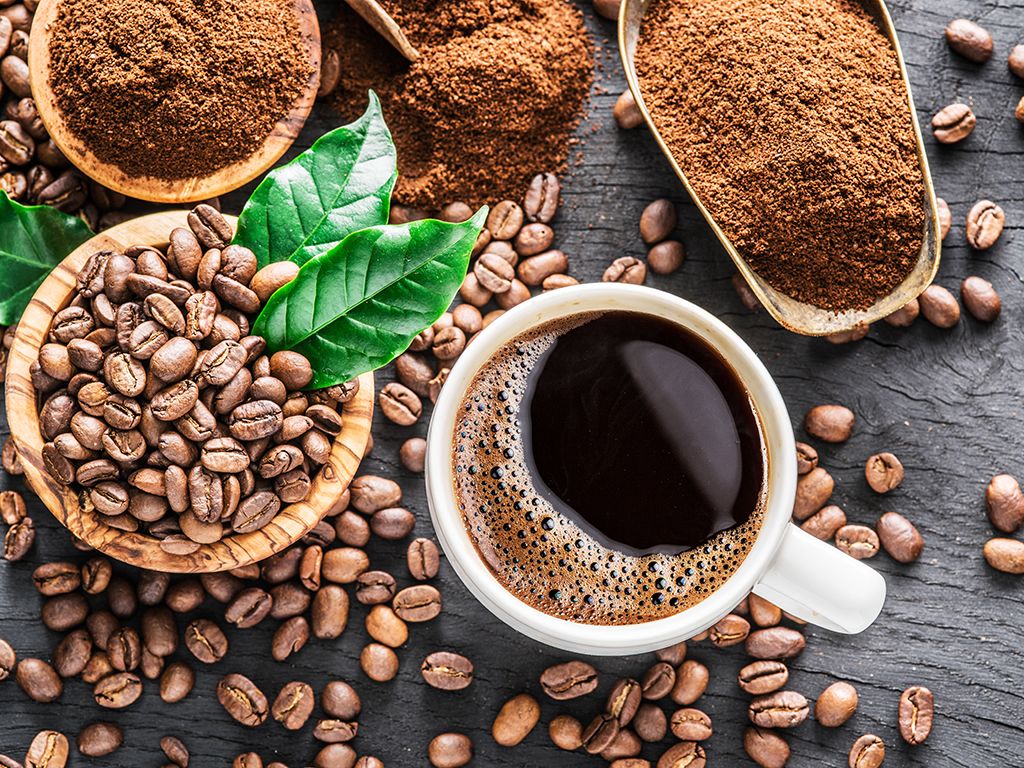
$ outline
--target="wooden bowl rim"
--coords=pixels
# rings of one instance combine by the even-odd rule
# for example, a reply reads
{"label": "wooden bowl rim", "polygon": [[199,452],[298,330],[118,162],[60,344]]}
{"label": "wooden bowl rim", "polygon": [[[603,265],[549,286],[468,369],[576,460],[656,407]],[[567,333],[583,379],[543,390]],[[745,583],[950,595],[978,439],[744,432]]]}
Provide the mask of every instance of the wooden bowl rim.
{"label": "wooden bowl rim", "polygon": [[[335,507],[357,470],[368,441],[374,403],[374,381],[372,372],[359,376],[360,388],[356,396],[343,406],[344,429],[334,441],[329,459],[312,479],[312,489],[308,500],[284,506],[270,523],[256,532],[232,535],[212,544],[204,544],[192,555],[171,555],[160,548],[157,538],[113,528],[103,523],[101,514],[82,511],[76,493],[54,480],[46,471],[42,459],[43,438],[40,432],[36,396],[29,370],[47,336],[53,314],[72,301],[77,273],[91,254],[103,249],[120,249],[134,243],[167,244],[166,235],[176,226],[187,226],[186,210],[149,215],[126,222],[90,239],[61,262],[38,289],[22,317],[9,355],[6,385],[6,403],[11,436],[23,464],[26,481],[52,513],[72,533],[101,552],[119,560],[152,570],[187,573],[227,570],[257,562],[294,544],[330,512],[340,512]],[[161,240],[136,238],[134,232],[162,232]],[[225,217],[234,225],[236,217]]]}
{"label": "wooden bowl rim", "polygon": [[202,177],[169,180],[146,176],[131,176],[115,165],[100,161],[65,125],[50,85],[50,62],[48,36],[62,0],[41,0],[34,15],[29,48],[29,64],[32,95],[38,112],[50,136],[75,167],[103,186],[133,198],[160,203],[187,203],[212,198],[234,190],[268,170],[290,147],[299,134],[312,109],[319,86],[322,50],[320,29],[312,0],[291,0],[300,23],[301,33],[310,61],[312,72],[303,90],[288,113],[277,122],[257,151],[242,159]]}

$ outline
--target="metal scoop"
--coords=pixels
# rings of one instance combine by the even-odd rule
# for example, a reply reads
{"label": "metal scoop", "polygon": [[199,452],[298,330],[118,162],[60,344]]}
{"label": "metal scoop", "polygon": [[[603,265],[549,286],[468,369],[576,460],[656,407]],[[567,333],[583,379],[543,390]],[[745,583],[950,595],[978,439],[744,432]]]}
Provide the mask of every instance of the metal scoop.
{"label": "metal scoop", "polygon": [[860,0],[896,51],[917,144],[917,154],[922,174],[925,194],[922,202],[925,218],[922,246],[916,264],[907,278],[890,293],[880,298],[868,310],[853,310],[837,313],[799,301],[773,288],[751,268],[726,235],[701,201],[658,131],[647,109],[640,89],[634,61],[641,23],[652,0],[623,0],[618,21],[620,52],[630,89],[647,124],[676,173],[757,298],[773,317],[788,330],[807,335],[827,335],[849,330],[859,325],[877,321],[895,311],[920,294],[933,280],[939,266],[941,241],[935,195],[903,57],[891,18],[883,0]]}

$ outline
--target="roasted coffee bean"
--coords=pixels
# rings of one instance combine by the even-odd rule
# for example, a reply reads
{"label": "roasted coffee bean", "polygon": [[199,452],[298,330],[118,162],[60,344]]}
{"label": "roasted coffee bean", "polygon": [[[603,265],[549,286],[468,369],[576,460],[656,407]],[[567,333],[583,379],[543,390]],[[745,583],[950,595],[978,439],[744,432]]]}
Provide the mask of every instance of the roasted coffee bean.
{"label": "roasted coffee bean", "polygon": [[394,597],[396,589],[394,576],[383,571],[367,571],[358,576],[355,594],[360,603],[371,605],[386,603]]}
{"label": "roasted coffee bean", "polygon": [[[542,284],[543,292],[546,292],[560,288],[568,287],[579,284],[576,279],[564,274],[554,274],[545,278]],[[485,318],[485,329],[487,325],[486,318]]]}
{"label": "roasted coffee bean", "polygon": [[252,441],[272,436],[280,429],[284,417],[281,407],[269,400],[255,400],[238,406],[231,413],[228,419],[228,426],[232,436],[242,441]]}
{"label": "roasted coffee bean", "polygon": [[[319,545],[314,545],[307,548],[303,553],[299,569],[299,576],[301,584],[307,589],[314,592],[320,588],[321,580],[321,572],[323,553],[323,548]],[[333,535],[333,529],[329,529]]]}
{"label": "roasted coffee bean", "polygon": [[667,750],[658,761],[657,768],[705,768],[706,762],[706,756],[702,747],[694,742],[685,741],[678,743]]}
{"label": "roasted coffee bean", "polygon": [[685,708],[677,711],[672,715],[670,726],[673,734],[682,741],[703,741],[712,735],[712,723],[710,717],[699,709]]}
{"label": "roasted coffee bean", "polygon": [[748,603],[751,617],[756,625],[760,627],[769,627],[777,625],[781,621],[782,613],[779,607],[759,596],[752,593],[748,597]]}
{"label": "roasted coffee bean", "polygon": [[682,641],[673,645],[658,650],[654,653],[658,661],[667,663],[674,667],[677,667],[682,664],[686,657],[687,648],[686,641]]}
{"label": "roasted coffee bean", "polygon": [[379,643],[369,643],[362,651],[360,655],[360,664],[362,669],[372,680],[380,682],[391,680],[397,673],[399,665],[398,657],[392,649]]}
{"label": "roasted coffee bean", "polygon": [[160,745],[163,752],[172,763],[180,768],[187,768],[190,756],[188,751],[184,744],[178,739],[172,736],[166,736],[160,739]]}
{"label": "roasted coffee bean", "polygon": [[571,751],[579,748],[582,744],[581,738],[583,726],[577,719],[569,715],[559,715],[553,719],[549,725],[549,735],[554,744],[562,749]]}
{"label": "roasted coffee bean", "polygon": [[855,418],[853,412],[844,406],[836,405],[822,405],[812,409],[805,415],[804,426],[806,431],[811,435],[827,442],[842,442],[848,439],[853,432]]}
{"label": "roasted coffee bean", "polygon": [[984,556],[989,565],[996,569],[1007,573],[1018,574],[1024,573],[1024,543],[1013,539],[997,538],[988,541],[984,547]]}
{"label": "roasted coffee bean", "polygon": [[880,547],[879,539],[875,531],[865,526],[857,525],[845,525],[836,532],[835,541],[837,548],[857,559],[864,559],[872,557],[877,553]]}
{"label": "roasted coffee bean", "polygon": [[885,752],[884,743],[879,737],[869,734],[860,737],[854,744],[849,754],[848,762],[849,768],[879,768],[883,761]]}
{"label": "roasted coffee bean", "polygon": [[960,308],[954,296],[944,287],[932,284],[919,297],[920,311],[928,321],[940,328],[950,328],[957,323],[960,317]]}
{"label": "roasted coffee bean", "polygon": [[171,655],[178,647],[178,637],[176,624],[173,613],[167,608],[161,605],[149,608],[143,612],[141,620],[141,636],[144,647],[156,656],[163,657]]}
{"label": "roasted coffee bean", "polygon": [[115,672],[115,673],[98,681],[94,686],[93,695],[96,703],[105,708],[118,709],[128,706],[137,700],[142,691],[141,679],[132,672]]}
{"label": "roasted coffee bean", "polygon": [[624,728],[632,719],[640,703],[642,694],[640,682],[631,679],[624,679],[617,682],[610,692],[605,704],[604,714],[617,720],[620,727]]}
{"label": "roasted coffee bean", "polygon": [[265,304],[278,289],[295,279],[299,270],[298,265],[290,261],[283,261],[270,264],[256,272],[249,284],[249,288],[256,294],[261,303]]}
{"label": "roasted coffee bean", "polygon": [[0,493],[0,520],[9,525],[15,525],[26,517],[26,506],[23,497],[18,492],[12,491],[4,491]]}
{"label": "roasted coffee bean", "polygon": [[784,627],[772,627],[751,632],[746,641],[745,648],[747,654],[757,659],[774,660],[780,660],[792,658],[803,652],[805,645],[805,639],[803,635],[795,630]]}
{"label": "roasted coffee bean", "polygon": [[207,594],[222,603],[230,603],[245,587],[244,582],[232,574],[225,572],[213,572],[200,574],[200,580]]}
{"label": "roasted coffee bean", "polygon": [[540,678],[541,687],[547,695],[556,700],[563,700],[572,699],[589,693],[596,689],[599,681],[598,674],[595,668],[587,663],[579,661],[572,661],[562,664],[547,668],[542,674]]}
{"label": "roasted coffee bean", "polygon": [[123,672],[134,671],[138,666],[141,660],[142,645],[138,633],[130,627],[122,627],[110,635],[105,649],[109,660],[114,669]]}
{"label": "roasted coffee bean", "polygon": [[194,684],[195,678],[194,672],[190,666],[184,662],[176,661],[168,665],[161,676],[159,686],[161,699],[169,704],[182,700],[191,690]]}
{"label": "roasted coffee bean", "polygon": [[271,645],[272,655],[276,661],[284,661],[288,656],[302,648],[308,640],[310,635],[310,629],[309,624],[303,616],[296,616],[284,622],[274,633]]}
{"label": "roasted coffee bean", "polygon": [[[484,252],[476,262],[473,272],[480,285],[485,289],[495,294],[499,294],[509,291],[511,287],[511,282],[515,275],[515,270],[506,260],[496,254]],[[437,334],[435,334],[434,347],[436,351],[438,342]]]}
{"label": "roasted coffee bean", "polygon": [[15,672],[15,677],[19,685],[32,700],[44,703],[52,702],[61,695],[63,688],[61,679],[52,667],[39,659],[27,658],[18,662]]}
{"label": "roasted coffee bean", "polygon": [[243,445],[233,438],[220,437],[212,439],[203,444],[200,456],[201,463],[208,471],[223,474],[231,474],[244,471],[248,467],[249,458]]}
{"label": "roasted coffee bean", "polygon": [[323,586],[317,592],[312,601],[311,620],[313,633],[317,637],[323,639],[332,639],[338,637],[344,630],[347,624],[349,608],[349,597],[343,588],[333,584]]}
{"label": "roasted coffee bean", "polygon": [[311,605],[312,595],[299,584],[290,581],[273,588],[270,593],[273,603],[270,615],[275,619],[286,619],[301,614]]}
{"label": "roasted coffee bean", "polygon": [[91,757],[100,757],[110,754],[120,747],[123,741],[123,733],[116,725],[106,722],[95,722],[83,728],[76,737],[76,746],[82,754]]}
{"label": "roasted coffee bean", "polygon": [[428,746],[428,760],[434,768],[460,768],[471,761],[474,753],[473,742],[468,736],[456,733],[443,733],[432,739]]}
{"label": "roasted coffee bean", "polygon": [[0,680],[7,679],[15,669],[17,660],[15,652],[7,642],[0,638]]}
{"label": "roasted coffee bean", "polygon": [[668,730],[668,722],[664,712],[660,707],[649,702],[644,702],[639,707],[630,725],[642,741],[653,742],[661,741],[665,736]]}
{"label": "roasted coffee bean", "polygon": [[275,494],[268,491],[259,491],[242,501],[231,519],[231,526],[234,531],[240,533],[249,533],[263,527],[275,517],[281,506],[281,499]]}
{"label": "roasted coffee bean", "polygon": [[44,444],[42,452],[42,457],[44,466],[47,472],[52,478],[65,485],[69,485],[75,478],[75,466],[59,452],[55,444],[49,442]]}
{"label": "roasted coffee bean", "polygon": [[312,369],[308,360],[301,354],[289,351],[281,351],[276,353],[270,358],[271,372],[273,376],[279,379],[291,390],[303,389],[312,379]]}
{"label": "roasted coffee bean", "polygon": [[611,745],[619,733],[620,727],[615,718],[605,714],[601,714],[594,718],[582,731],[581,737],[583,749],[591,754],[598,754]]}
{"label": "roasted coffee bean", "polygon": [[957,103],[945,107],[932,118],[933,133],[938,141],[945,144],[955,143],[967,137],[974,129],[977,123],[977,119],[969,106]]}
{"label": "roasted coffee bean", "polygon": [[199,619],[190,623],[185,629],[185,643],[190,652],[201,662],[211,664],[221,660],[227,652],[228,642],[222,630],[212,621],[205,619]]}
{"label": "roasted coffee bean", "polygon": [[1024,497],[1016,479],[1009,475],[1004,474],[993,477],[987,487],[985,496],[988,515],[991,522],[998,530],[1009,533],[1016,531],[1024,522]]}
{"label": "roasted coffee bean", "polygon": [[[400,383],[421,397],[429,396],[429,382],[435,376],[433,367],[424,355],[411,352],[407,352],[395,359],[395,370]],[[433,343],[434,335],[431,330],[431,346]]]}
{"label": "roasted coffee bean", "polygon": [[755,697],[750,703],[748,712],[751,722],[761,727],[783,728],[792,727],[801,723],[807,716],[809,711],[807,699],[802,695],[793,691],[779,691]]}
{"label": "roasted coffee bean", "polygon": [[187,219],[189,227],[200,244],[206,249],[215,248],[223,248],[232,240],[233,234],[231,226],[217,210],[208,204],[202,203],[189,212]]}
{"label": "roasted coffee bean", "polygon": [[903,479],[904,475],[903,467],[897,457],[890,453],[880,453],[869,458],[865,466],[865,476],[870,488],[879,493],[885,493],[899,486]]}
{"label": "roasted coffee bean", "polygon": [[350,511],[346,511],[335,519],[335,530],[339,540],[352,547],[361,547],[366,545],[370,539],[371,534],[368,522],[363,517]]}
{"label": "roasted coffee bean", "polygon": [[675,228],[677,221],[677,215],[675,205],[668,199],[659,199],[648,205],[643,211],[640,221],[640,231],[643,241],[648,244],[657,243],[667,238]]}
{"label": "roasted coffee bean", "polygon": [[602,282],[615,282],[639,285],[643,283],[646,276],[646,265],[636,257],[624,256],[617,259],[607,268],[602,277]]}
{"label": "roasted coffee bean", "polygon": [[558,250],[551,250],[523,260],[518,266],[517,274],[519,278],[525,285],[532,286],[541,285],[547,279],[553,275],[563,273],[568,269],[568,260],[564,253]]}
{"label": "roasted coffee bean", "polygon": [[400,540],[410,535],[415,526],[415,516],[407,510],[400,508],[389,508],[376,511],[370,518],[370,525],[372,532],[381,538],[388,540]]}
{"label": "roasted coffee bean", "polygon": [[[466,335],[460,328],[453,326],[443,329],[435,334],[432,350],[436,358],[443,362],[449,363],[455,359],[464,351],[466,344]],[[519,282],[512,279],[512,283]],[[511,292],[511,283],[509,289]],[[529,297],[527,290],[527,298]]]}
{"label": "roasted coffee bean", "polygon": [[228,606],[225,612],[225,621],[243,629],[254,626],[264,619],[271,611],[273,600],[269,594],[259,587],[251,587],[240,592]]}
{"label": "roasted coffee bean", "polygon": [[801,528],[816,538],[823,541],[831,540],[839,529],[847,523],[847,518],[842,509],[834,505],[830,505],[823,508],[813,515],[802,524]]}
{"label": "roasted coffee bean", "polygon": [[155,571],[141,570],[136,589],[137,600],[142,604],[148,606],[156,606],[165,599],[170,583],[170,574]]}
{"label": "roasted coffee bean", "polygon": [[240,674],[232,673],[224,677],[217,685],[217,696],[220,703],[233,718],[244,725],[253,726],[259,725],[266,719],[268,712],[268,702],[261,690],[248,678]]}
{"label": "roasted coffee bean", "polygon": [[796,498],[794,503],[793,518],[799,521],[806,519],[822,507],[831,495],[834,487],[834,480],[825,469],[817,467],[806,474],[799,476],[797,482]]}
{"label": "roasted coffee bean", "polygon": [[342,743],[350,741],[358,735],[358,722],[348,722],[336,719],[321,719],[314,728],[313,735],[318,740],[330,743]]}
{"label": "roasted coffee bean", "polygon": [[824,690],[817,700],[814,710],[815,719],[823,726],[834,727],[842,725],[855,713],[858,702],[858,696],[855,688],[847,682],[836,682]]}
{"label": "roasted coffee bean", "polygon": [[[998,239],[1005,223],[1005,214],[1002,208],[989,200],[982,200],[974,205],[968,215],[966,227],[966,235],[968,242],[973,248],[981,250],[991,247]],[[922,304],[922,312],[925,308]]]}
{"label": "roasted coffee bean", "polygon": [[119,619],[127,619],[133,615],[138,605],[138,601],[134,586],[123,577],[116,575],[110,579],[106,592],[110,611]]}
{"label": "roasted coffee bean", "polygon": [[283,583],[298,576],[302,558],[302,550],[298,547],[291,547],[283,551],[275,554],[265,560],[260,569],[260,577],[274,585]]}
{"label": "roasted coffee bean", "polygon": [[516,235],[513,243],[515,250],[520,256],[527,257],[534,256],[547,250],[551,246],[553,239],[553,230],[547,224],[537,222],[525,225]]}
{"label": "roasted coffee bean", "polygon": [[[613,765],[617,765],[621,767],[623,762],[635,761],[642,750],[642,740],[629,728],[621,730],[611,744],[600,753],[601,757]],[[649,766],[649,761],[641,761]]]}
{"label": "roasted coffee bean", "polygon": [[408,638],[408,628],[405,622],[397,616],[390,607],[383,605],[375,605],[368,614],[365,622],[368,634],[375,640],[387,646],[394,648],[398,647],[405,643]]}
{"label": "roasted coffee bean", "polygon": [[205,599],[206,594],[199,579],[188,579],[169,586],[165,596],[165,602],[168,608],[177,613],[188,613],[198,608]]}
{"label": "roasted coffee bean", "polygon": [[424,472],[426,447],[426,441],[422,438],[416,438],[408,439],[400,448],[399,457],[402,466],[412,472],[419,473]]}
{"label": "roasted coffee bean", "polygon": [[321,693],[320,700],[321,707],[328,716],[342,720],[355,720],[361,712],[361,701],[355,690],[345,682],[339,681],[332,681],[327,683]]}
{"label": "roasted coffee bean", "polygon": [[931,692],[927,687],[915,686],[904,691],[900,698],[898,722],[901,736],[908,744],[915,745],[923,743],[930,733],[934,711],[934,700]]}
{"label": "roasted coffee bean", "polygon": [[688,660],[682,664],[676,673],[676,682],[670,694],[672,701],[681,706],[689,706],[699,699],[706,689],[709,678],[709,672],[706,666],[694,660]]}
{"label": "roasted coffee bean", "polygon": [[271,713],[274,719],[281,723],[286,729],[295,730],[302,728],[312,712],[315,702],[315,696],[311,686],[303,682],[294,681],[285,685],[281,690],[271,706]]}
{"label": "roasted coffee bean", "polygon": [[984,63],[991,57],[993,50],[993,41],[988,32],[975,23],[965,19],[955,19],[946,27],[945,34],[948,45],[955,52],[976,63]]}
{"label": "roasted coffee bean", "polygon": [[524,218],[524,211],[518,204],[510,200],[504,200],[493,207],[487,218],[486,227],[495,240],[511,240],[519,231],[522,226]]}
{"label": "roasted coffee bean", "polygon": [[532,179],[525,196],[524,206],[526,219],[532,222],[537,221],[544,223],[550,222],[557,210],[560,192],[560,184],[556,176],[550,173],[538,174]]}
{"label": "roasted coffee bean", "polygon": [[666,662],[658,662],[648,669],[641,679],[640,684],[643,698],[649,700],[657,700],[667,696],[674,686],[676,677],[674,668]]}
{"label": "roasted coffee bean", "polygon": [[725,647],[737,644],[744,641],[749,634],[750,630],[749,622],[741,617],[734,614],[729,614],[717,622],[710,630],[710,638],[713,644],[719,647]]}
{"label": "roasted coffee bean", "polygon": [[364,514],[371,514],[381,509],[398,506],[401,502],[402,494],[400,487],[394,481],[371,475],[363,475],[354,479],[350,485],[351,497],[351,503],[354,508]]}
{"label": "roasted coffee bean", "polygon": [[219,302],[211,290],[191,295],[186,301],[184,307],[185,327],[184,336],[187,340],[198,342],[208,337],[212,332],[217,314]]}
{"label": "roasted coffee bean", "polygon": [[398,592],[393,600],[393,607],[397,615],[405,621],[420,622],[432,619],[440,613],[442,605],[441,596],[436,588],[426,585],[419,585],[408,587]]}
{"label": "roasted coffee bean", "polygon": [[34,738],[29,747],[25,762],[26,768],[62,768],[66,765],[69,752],[69,743],[66,737],[60,732],[47,730],[39,732]]}
{"label": "roasted coffee bean", "polygon": [[757,726],[750,726],[745,731],[743,741],[745,750],[752,760],[763,768],[784,768],[790,758],[790,748],[783,738],[771,729],[761,728]]}
{"label": "roasted coffee bean", "polygon": [[417,538],[407,548],[407,563],[410,574],[414,579],[424,580],[436,577],[439,567],[439,552],[433,541],[423,538]]}
{"label": "roasted coffee bean", "polygon": [[47,596],[51,596],[73,592],[81,585],[81,571],[74,563],[56,562],[42,565],[36,568],[32,576],[33,584],[40,593]]}
{"label": "roasted coffee bean", "polygon": [[540,706],[536,699],[528,693],[523,693],[512,698],[503,705],[492,725],[492,736],[499,745],[506,746],[513,746],[520,743],[536,725],[540,716]]}
{"label": "roasted coffee bean", "polygon": [[457,654],[446,652],[438,652],[428,655],[421,666],[421,673],[425,681],[433,687],[443,690],[460,690],[465,688],[472,682],[474,668],[472,663],[465,657]]}
{"label": "roasted coffee bean", "polygon": [[76,593],[60,594],[50,598],[44,602],[41,612],[43,623],[47,628],[57,631],[66,631],[82,624],[85,620],[89,613],[89,607],[83,595]]}
{"label": "roasted coffee bean", "polygon": [[883,515],[876,523],[876,532],[882,546],[892,557],[900,562],[907,563],[917,561],[923,549],[923,540],[919,532],[905,517],[894,512],[890,512]]}
{"label": "roasted coffee bean", "polygon": [[[35,152],[35,142],[20,124],[12,120],[0,121],[0,156],[12,165],[25,165],[31,161]],[[8,66],[7,61],[12,57],[6,57],[0,65],[4,74],[8,74]],[[12,62],[11,67],[20,69],[24,64],[19,65]]]}
{"label": "roasted coffee bean", "polygon": [[369,560],[364,551],[354,548],[338,548],[325,552],[322,564],[322,577],[330,581],[343,584],[355,582],[359,575],[368,570]]}
{"label": "roasted coffee bean", "polygon": [[142,363],[137,359],[124,352],[115,352],[107,357],[104,362],[104,376],[107,383],[119,392],[128,397],[136,397],[144,391],[146,383],[146,371]]}
{"label": "roasted coffee bean", "polygon": [[686,256],[686,251],[684,246],[681,242],[673,240],[665,240],[653,246],[648,253],[647,261],[651,270],[658,274],[669,274],[680,268]]}
{"label": "roasted coffee bean", "polygon": [[334,409],[324,405],[311,405],[306,412],[305,417],[309,419],[312,426],[333,437],[340,435],[343,428],[343,422],[342,418]]}
{"label": "roasted coffee bean", "polygon": [[[232,768],[263,768],[263,764],[258,754],[254,752],[238,754],[232,764]],[[272,765],[280,766],[280,763],[275,763]]]}
{"label": "roasted coffee bean", "polygon": [[422,404],[418,396],[410,389],[396,382],[391,382],[382,389],[377,397],[381,410],[388,419],[397,424],[404,426],[409,426],[417,422],[422,411]]}
{"label": "roasted coffee bean", "polygon": [[26,517],[17,523],[10,526],[4,538],[3,553],[4,559],[10,562],[20,561],[30,550],[35,540],[35,528],[33,519]]}
{"label": "roasted coffee bean", "polygon": [[102,369],[103,359],[103,352],[99,345],[92,341],[84,339],[73,339],[68,343],[67,352],[69,361],[75,368],[95,373]]}
{"label": "roasted coffee bean", "polygon": [[165,658],[153,654],[144,646],[143,646],[139,668],[145,678],[151,680],[157,680],[162,675],[166,662]]}
{"label": "roasted coffee bean", "polygon": [[617,99],[613,109],[613,116],[619,128],[626,130],[632,129],[637,127],[643,123],[643,115],[637,104],[631,90],[626,90]]}
{"label": "roasted coffee bean", "polygon": [[77,629],[67,635],[58,645],[54,652],[53,661],[53,667],[60,677],[65,678],[72,677],[81,673],[91,657],[92,640],[87,629]]}
{"label": "roasted coffee bean", "polygon": [[186,228],[179,227],[172,230],[169,237],[170,244],[167,253],[168,264],[185,280],[190,281],[195,280],[198,268],[202,255],[202,249],[194,233]]}
{"label": "roasted coffee bean", "polygon": [[[477,307],[483,307],[491,300],[493,293],[481,285],[474,272],[470,271],[466,276],[459,290],[459,295],[462,301]],[[422,351],[430,348],[433,340],[433,330],[429,328],[430,334],[429,338],[425,337],[426,331],[416,338],[424,337],[422,341],[414,341],[414,345],[410,345],[410,350],[417,351]],[[481,230],[482,234],[487,230]]]}
{"label": "roasted coffee bean", "polygon": [[775,691],[783,687],[788,679],[789,674],[787,666],[780,661],[762,660],[748,665],[741,670],[738,677],[739,686],[746,692],[755,695],[761,695]]}
{"label": "roasted coffee bean", "polygon": [[961,285],[961,298],[964,305],[973,317],[983,322],[994,322],[1001,313],[1001,301],[991,283],[979,277],[972,276],[965,279]]}

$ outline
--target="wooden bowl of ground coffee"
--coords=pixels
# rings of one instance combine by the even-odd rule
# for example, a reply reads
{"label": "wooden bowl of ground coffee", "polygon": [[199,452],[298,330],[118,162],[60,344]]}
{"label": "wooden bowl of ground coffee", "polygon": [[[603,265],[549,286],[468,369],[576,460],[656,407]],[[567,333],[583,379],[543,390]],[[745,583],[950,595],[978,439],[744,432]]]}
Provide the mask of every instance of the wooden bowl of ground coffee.
{"label": "wooden bowl of ground coffee", "polygon": [[104,522],[104,515],[85,509],[73,488],[56,481],[45,468],[37,396],[30,370],[48,336],[53,317],[77,296],[76,277],[87,260],[99,250],[121,251],[134,244],[147,244],[165,249],[171,229],[187,226],[186,211],[150,215],[121,224],[89,240],[58,265],[39,288],[22,317],[10,354],[6,382],[6,403],[11,436],[24,468],[27,483],[53,514],[78,538],[113,558],[151,570],[171,572],[208,572],[226,570],[257,562],[295,543],[327,515],[342,511],[347,504],[347,488],[361,460],[368,440],[374,401],[373,373],[363,374],[356,396],[339,408],[344,423],[321,470],[312,478],[311,490],[304,501],[284,506],[264,527],[250,533],[228,535],[215,543],[203,544],[192,554],[171,554],[160,547],[160,541],[153,536],[116,529]]}
{"label": "wooden bowl of ground coffee", "polygon": [[842,3],[802,0],[782,4],[717,0],[624,0],[619,20],[620,51],[632,94],[667,158],[758,299],[785,328],[811,336],[845,332],[883,318],[915,298],[932,282],[938,267],[941,242],[935,196],[905,67],[891,20],[882,0]]}
{"label": "wooden bowl of ground coffee", "polygon": [[47,131],[71,162],[95,181],[130,197],[161,203],[199,201],[231,191],[269,169],[292,144],[311,110],[319,84],[321,50],[319,25],[311,0],[230,0],[207,4],[169,0],[41,0],[34,17],[29,58],[33,98]]}

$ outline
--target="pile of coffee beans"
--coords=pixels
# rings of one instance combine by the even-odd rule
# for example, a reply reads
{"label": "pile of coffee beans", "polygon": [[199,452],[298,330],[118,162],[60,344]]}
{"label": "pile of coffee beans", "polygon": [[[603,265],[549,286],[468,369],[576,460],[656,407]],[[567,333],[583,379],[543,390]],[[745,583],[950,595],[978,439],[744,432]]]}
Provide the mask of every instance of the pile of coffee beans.
{"label": "pile of coffee beans", "polygon": [[126,203],[125,196],[108,189],[91,180],[72,165],[50,137],[42,123],[31,95],[28,53],[29,32],[38,0],[25,0],[0,7],[0,78],[4,87],[0,87],[0,186],[12,200],[27,205],[48,205],[70,214],[78,214],[94,231],[118,223],[125,219],[120,210]]}
{"label": "pile of coffee beans", "polygon": [[358,390],[358,381],[310,392],[301,391],[312,379],[311,363],[300,354],[284,350],[267,357],[265,339],[249,334],[251,320],[272,293],[297,275],[294,263],[273,264],[257,272],[256,256],[246,248],[231,244],[232,228],[216,209],[202,203],[188,215],[188,228],[173,229],[166,252],[145,244],[131,246],[123,253],[103,250],[91,256],[77,276],[77,294],[69,306],[56,313],[30,374],[42,400],[39,417],[45,468],[56,481],[80,489],[83,507],[116,529],[149,533],[170,554],[190,554],[230,533],[250,533],[267,525],[284,505],[308,498],[313,476],[330,455],[332,441],[343,430],[340,409]]}

